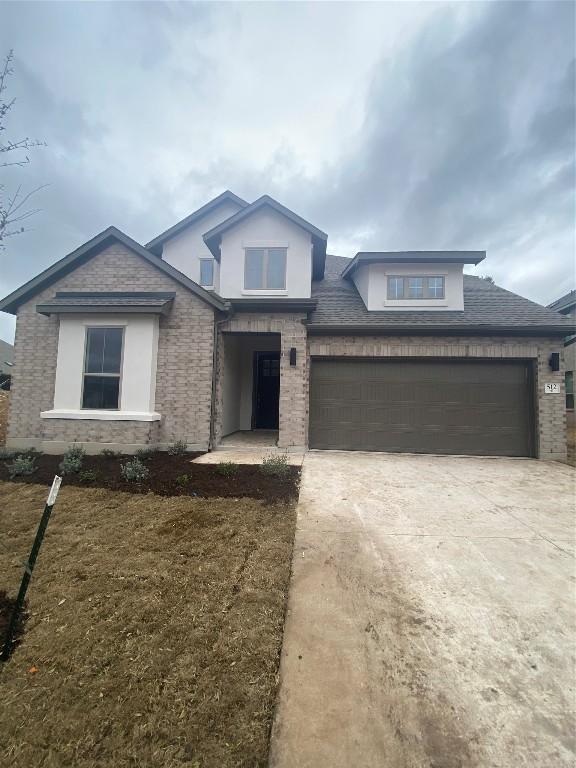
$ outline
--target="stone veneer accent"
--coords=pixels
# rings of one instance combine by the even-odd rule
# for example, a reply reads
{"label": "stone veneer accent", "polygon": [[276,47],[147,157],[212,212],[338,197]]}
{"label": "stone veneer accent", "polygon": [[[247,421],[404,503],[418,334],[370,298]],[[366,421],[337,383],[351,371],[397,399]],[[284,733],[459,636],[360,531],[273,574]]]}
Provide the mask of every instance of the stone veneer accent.
{"label": "stone veneer accent", "polygon": [[[177,440],[184,440],[191,449],[206,449],[209,444],[213,356],[214,312],[212,307],[168,276],[122,245],[114,244],[49,286],[20,307],[17,316],[15,351],[7,445],[16,448],[33,446],[47,452],[61,452],[66,445],[77,442],[95,451],[108,446],[130,451],[145,445],[164,447]],[[35,307],[44,300],[52,298],[56,291],[173,291],[176,295],[170,315],[160,317],[156,386],[156,409],[161,415],[161,421],[155,422],[40,419],[40,412],[53,407],[59,326],[58,316],[46,317],[37,313]]]}
{"label": "stone veneer accent", "polygon": [[[548,362],[551,352],[563,352],[563,341],[555,338],[495,337],[445,337],[427,336],[423,337],[359,336],[310,336],[308,343],[308,357],[320,356],[359,357],[459,357],[532,360],[534,364],[536,444],[538,458],[546,460],[566,460],[566,422],[564,380],[564,366],[557,372],[550,371]],[[544,394],[544,383],[560,383],[560,394]]]}
{"label": "stone veneer accent", "polygon": [[[290,449],[304,448],[306,441],[308,410],[308,365],[306,349],[306,330],[304,323],[307,314],[261,313],[240,313],[218,324],[218,337],[216,361],[216,376],[214,438],[216,444],[220,441],[222,434],[222,398],[223,384],[222,377],[225,349],[223,341],[223,333],[229,332],[244,333],[278,333],[281,338],[280,369],[279,426],[278,446],[283,448]],[[293,346],[296,350],[296,366],[289,366],[289,352]]]}

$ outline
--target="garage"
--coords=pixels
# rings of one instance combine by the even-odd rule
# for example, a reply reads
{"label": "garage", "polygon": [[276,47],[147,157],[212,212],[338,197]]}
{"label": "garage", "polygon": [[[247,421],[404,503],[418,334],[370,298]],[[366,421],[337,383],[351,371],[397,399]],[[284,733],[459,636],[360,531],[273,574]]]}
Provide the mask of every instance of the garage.
{"label": "garage", "polygon": [[534,456],[531,362],[519,360],[496,361],[449,359],[361,359],[313,358],[311,363],[309,444],[311,448],[374,451],[505,456]]}

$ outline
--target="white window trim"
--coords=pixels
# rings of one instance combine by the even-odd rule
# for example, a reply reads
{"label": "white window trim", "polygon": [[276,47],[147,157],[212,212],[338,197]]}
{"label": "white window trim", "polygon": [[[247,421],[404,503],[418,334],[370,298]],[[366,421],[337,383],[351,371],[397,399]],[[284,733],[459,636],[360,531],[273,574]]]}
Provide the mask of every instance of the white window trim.
{"label": "white window trim", "polygon": [[202,266],[200,263],[199,284],[200,286],[206,289],[213,289],[215,284],[215,259],[212,257],[203,256],[199,258],[199,262],[205,261],[212,262],[212,284],[202,284],[201,280],[202,271],[201,273]]}
{"label": "white window trim", "polygon": [[[261,294],[282,295],[287,295],[288,265],[288,247],[284,245],[271,245],[269,241],[267,245],[251,246],[244,246],[243,290],[240,292],[244,295],[257,295]],[[286,250],[284,265],[285,266],[284,277],[284,281],[285,287],[281,289],[274,289],[265,287],[261,288],[246,288],[246,268],[247,250],[257,249],[266,251],[277,248],[281,248]],[[262,275],[265,279],[267,272],[268,258],[268,254],[266,253],[263,263]]]}

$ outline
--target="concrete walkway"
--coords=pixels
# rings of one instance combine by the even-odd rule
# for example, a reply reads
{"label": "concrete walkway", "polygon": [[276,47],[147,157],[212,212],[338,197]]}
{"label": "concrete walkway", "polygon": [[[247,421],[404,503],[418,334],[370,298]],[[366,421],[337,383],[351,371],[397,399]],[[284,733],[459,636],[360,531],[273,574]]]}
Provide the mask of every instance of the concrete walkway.
{"label": "concrete walkway", "polygon": [[289,605],[281,666],[281,684],[269,765],[278,768],[573,768],[576,756],[574,739],[575,533],[575,471],[565,465],[524,460],[416,456],[328,452],[312,452],[305,455]]}

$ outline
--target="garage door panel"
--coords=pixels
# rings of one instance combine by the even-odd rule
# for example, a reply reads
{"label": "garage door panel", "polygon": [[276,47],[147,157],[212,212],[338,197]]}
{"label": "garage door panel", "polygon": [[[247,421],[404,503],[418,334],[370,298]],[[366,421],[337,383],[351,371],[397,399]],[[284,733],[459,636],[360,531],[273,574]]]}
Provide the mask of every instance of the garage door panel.
{"label": "garage door panel", "polygon": [[524,361],[482,361],[330,360],[312,359],[310,398],[310,445],[314,448],[357,450],[370,450],[524,456],[532,454],[530,378]]}

